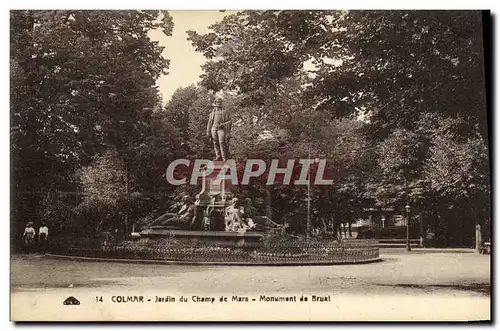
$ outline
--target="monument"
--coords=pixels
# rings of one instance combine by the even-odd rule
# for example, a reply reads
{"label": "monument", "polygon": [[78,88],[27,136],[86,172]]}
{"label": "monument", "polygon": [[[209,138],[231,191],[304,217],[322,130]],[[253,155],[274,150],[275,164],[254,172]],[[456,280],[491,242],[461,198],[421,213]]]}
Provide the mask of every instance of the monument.
{"label": "monument", "polygon": [[215,160],[218,161],[222,160],[225,161],[229,158],[229,143],[231,131],[232,123],[230,115],[228,111],[222,107],[222,98],[216,98],[214,102],[213,107],[210,113],[207,125],[207,136],[211,137],[214,146],[215,156]]}
{"label": "monument", "polygon": [[[179,263],[247,265],[302,265],[358,263],[372,262],[380,260],[378,242],[373,240],[358,240],[339,243],[335,240],[311,240],[283,233],[288,226],[275,223],[270,218],[270,193],[261,186],[237,197],[233,185],[238,185],[231,179],[232,171],[236,171],[232,164],[237,162],[230,156],[229,143],[232,123],[230,114],[222,108],[220,100],[216,100],[208,119],[207,136],[212,140],[215,157],[213,161],[204,160],[203,164],[209,163],[205,168],[196,169],[197,178],[201,179],[201,190],[193,197],[188,195],[182,196],[182,205],[176,213],[167,212],[156,219],[139,233],[133,232],[129,238],[113,243],[97,241],[97,245],[81,245],[77,242],[70,242],[58,246],[58,253],[66,251],[66,255],[108,257],[122,259],[136,259]],[[254,201],[259,208],[254,207]]]}
{"label": "monument", "polygon": [[229,112],[222,107],[222,98],[216,98],[208,118],[206,133],[213,143],[215,157],[212,163],[206,167],[202,179],[200,192],[195,196],[195,200],[188,196],[183,196],[183,205],[177,213],[166,213],[155,220],[144,230],[140,232],[141,237],[172,236],[184,236],[202,238],[216,238],[227,240],[235,239],[241,242],[241,238],[260,240],[264,235],[283,229],[283,226],[274,222],[267,217],[258,215],[250,198],[243,199],[243,204],[233,195],[233,189],[226,162],[230,157],[229,142],[231,133],[232,121]]}

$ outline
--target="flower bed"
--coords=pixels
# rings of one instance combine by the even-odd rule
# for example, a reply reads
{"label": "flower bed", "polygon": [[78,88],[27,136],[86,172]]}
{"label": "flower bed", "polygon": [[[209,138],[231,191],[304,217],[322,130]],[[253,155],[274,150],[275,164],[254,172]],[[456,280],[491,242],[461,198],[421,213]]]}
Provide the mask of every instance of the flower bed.
{"label": "flower bed", "polygon": [[53,254],[86,257],[116,259],[127,259],[148,260],[221,263],[266,264],[307,264],[316,263],[320,264],[351,263],[359,263],[375,261],[379,259],[379,253],[378,242],[371,240],[347,241],[339,242],[331,240],[325,241],[297,240],[276,240],[272,238],[263,242],[259,247],[226,247],[215,244],[190,239],[186,240],[174,238],[164,238],[151,240],[124,240],[113,242],[105,242],[101,240],[81,240],[61,242],[57,242],[49,252]]}

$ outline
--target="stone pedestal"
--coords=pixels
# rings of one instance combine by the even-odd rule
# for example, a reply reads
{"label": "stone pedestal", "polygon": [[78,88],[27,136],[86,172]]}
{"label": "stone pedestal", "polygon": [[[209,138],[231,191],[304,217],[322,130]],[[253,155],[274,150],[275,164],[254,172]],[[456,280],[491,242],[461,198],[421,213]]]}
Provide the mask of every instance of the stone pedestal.
{"label": "stone pedestal", "polygon": [[200,192],[196,197],[198,202],[199,209],[202,213],[201,229],[205,231],[224,231],[225,227],[225,220],[224,216],[225,212],[225,208],[229,206],[233,197],[231,180],[229,175],[230,171],[223,161],[213,161],[213,164],[208,166],[202,178],[202,188]]}
{"label": "stone pedestal", "polygon": [[203,207],[207,206],[216,207],[225,207],[231,204],[231,200],[233,197],[231,180],[229,174],[230,171],[223,161],[213,161],[213,165],[209,165],[205,171],[205,174],[202,178],[202,188],[200,192],[196,197],[199,202],[199,205]]}

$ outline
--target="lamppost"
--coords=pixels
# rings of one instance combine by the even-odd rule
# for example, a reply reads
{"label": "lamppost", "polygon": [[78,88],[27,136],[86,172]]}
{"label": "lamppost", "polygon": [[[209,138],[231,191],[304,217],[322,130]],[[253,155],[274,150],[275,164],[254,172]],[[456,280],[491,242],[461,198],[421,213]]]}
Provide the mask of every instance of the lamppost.
{"label": "lamppost", "polygon": [[[311,207],[311,179],[310,181],[311,174],[310,169],[311,165],[309,163],[308,172],[308,176],[307,181],[308,179],[307,190],[307,215],[306,234],[306,238],[309,238],[311,233],[310,211]],[[311,155],[310,146],[309,144],[308,154],[309,160],[311,159]]]}
{"label": "lamppost", "polygon": [[411,251],[409,235],[409,219],[410,207],[408,203],[405,207],[406,211],[406,223],[407,227],[406,240],[406,251]]}

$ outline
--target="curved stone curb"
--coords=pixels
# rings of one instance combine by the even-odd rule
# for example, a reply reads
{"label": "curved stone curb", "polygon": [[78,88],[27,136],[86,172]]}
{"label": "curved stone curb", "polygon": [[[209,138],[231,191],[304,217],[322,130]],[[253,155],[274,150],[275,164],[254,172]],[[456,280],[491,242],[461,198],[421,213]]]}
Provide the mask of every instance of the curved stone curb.
{"label": "curved stone curb", "polygon": [[132,259],[97,258],[93,257],[74,256],[64,255],[50,254],[46,253],[45,256],[50,258],[76,261],[97,262],[110,262],[123,263],[146,264],[180,265],[191,265],[214,266],[305,266],[318,265],[316,266],[325,265],[344,265],[365,264],[383,261],[380,257],[368,260],[347,262],[325,261],[298,262],[292,261],[276,261],[276,263],[263,262],[259,261],[251,262],[222,262],[208,261],[204,262],[196,261],[168,260],[154,260]]}

